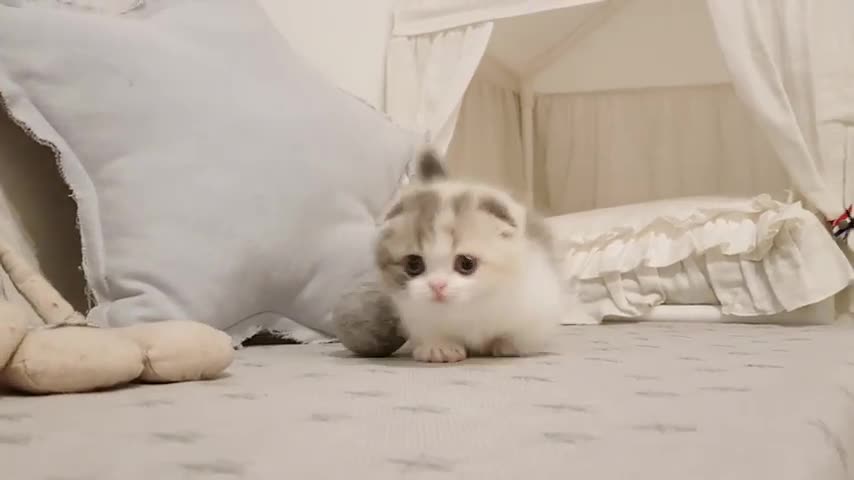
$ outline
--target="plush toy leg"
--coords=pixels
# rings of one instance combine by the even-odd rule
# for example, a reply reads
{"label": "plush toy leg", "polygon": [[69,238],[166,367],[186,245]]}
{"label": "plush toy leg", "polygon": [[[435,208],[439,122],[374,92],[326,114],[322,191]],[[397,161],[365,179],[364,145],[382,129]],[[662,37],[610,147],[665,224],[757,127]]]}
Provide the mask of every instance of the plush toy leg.
{"label": "plush toy leg", "polygon": [[[11,358],[0,358],[5,366],[0,378],[7,386],[29,393],[59,393],[91,391],[130,382],[137,378],[143,370],[143,354],[139,346],[133,341],[118,335],[110,329],[102,329],[85,326],[85,319],[41,275],[5,244],[0,243],[0,265],[6,272],[14,285],[48,326],[27,331],[27,326],[16,328],[14,334],[7,336],[0,326],[0,356],[13,343]],[[15,311],[4,305],[0,310],[0,325],[6,325],[4,317],[16,317]]]}
{"label": "plush toy leg", "polygon": [[110,329],[72,325],[31,330],[24,338],[2,374],[2,378],[8,386],[24,392],[40,394],[82,392],[102,389],[130,382],[137,378],[143,370],[143,353],[136,343],[117,334]]}
{"label": "plush toy leg", "polygon": [[29,327],[27,319],[27,313],[19,306],[8,302],[0,301],[0,371],[5,367],[17,349],[26,334]]}
{"label": "plush toy leg", "polygon": [[124,337],[132,340],[143,350],[145,357],[145,365],[139,379],[146,382],[159,383],[212,379],[221,374],[233,362],[234,354],[230,336],[205,324],[189,321],[166,321],[113,329]]}

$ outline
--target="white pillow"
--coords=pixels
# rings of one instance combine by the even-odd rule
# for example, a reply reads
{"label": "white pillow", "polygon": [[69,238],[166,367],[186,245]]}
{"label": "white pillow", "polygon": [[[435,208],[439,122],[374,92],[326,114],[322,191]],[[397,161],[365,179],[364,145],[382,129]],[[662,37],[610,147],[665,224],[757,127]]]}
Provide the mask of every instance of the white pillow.
{"label": "white pillow", "polygon": [[761,316],[788,312],[820,302],[847,287],[854,277],[854,270],[820,221],[797,203],[782,203],[763,195],[754,198],[708,197],[680,198],[583,212],[548,218],[564,256],[564,272],[590,314],[590,319],[567,319],[567,323],[600,322],[605,316],[638,317],[660,304],[720,304],[723,314],[734,316]]}
{"label": "white pillow", "polygon": [[294,329],[291,320],[330,335],[329,311],[352,280],[371,268],[371,244],[379,211],[393,194],[412,154],[415,137],[391,125],[383,115],[340,91],[305,66],[288,47],[253,0],[228,0],[149,2],[122,16],[119,8],[102,8],[81,14],[79,0],[66,9],[0,6],[0,92],[10,113],[40,141],[53,147],[78,203],[85,272],[96,303],[89,319],[102,324],[121,325],[170,319],[196,319],[230,332],[238,342],[261,328]]}

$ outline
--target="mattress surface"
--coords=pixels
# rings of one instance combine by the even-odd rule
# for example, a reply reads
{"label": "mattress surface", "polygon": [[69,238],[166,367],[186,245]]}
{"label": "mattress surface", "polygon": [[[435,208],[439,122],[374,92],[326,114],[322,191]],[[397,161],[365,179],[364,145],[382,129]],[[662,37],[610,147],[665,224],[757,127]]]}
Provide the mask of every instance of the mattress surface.
{"label": "mattress surface", "polygon": [[0,397],[0,460],[5,478],[16,479],[275,479],[398,479],[402,478],[475,479],[573,478],[586,479],[786,479],[813,480],[850,478],[854,457],[854,329],[835,326],[798,327],[645,323],[564,327],[546,355],[522,359],[476,359],[449,366],[418,365],[405,358],[371,360],[351,358],[339,344],[296,346],[249,347],[240,351],[228,377],[208,382],[134,387],[95,394],[42,397]]}

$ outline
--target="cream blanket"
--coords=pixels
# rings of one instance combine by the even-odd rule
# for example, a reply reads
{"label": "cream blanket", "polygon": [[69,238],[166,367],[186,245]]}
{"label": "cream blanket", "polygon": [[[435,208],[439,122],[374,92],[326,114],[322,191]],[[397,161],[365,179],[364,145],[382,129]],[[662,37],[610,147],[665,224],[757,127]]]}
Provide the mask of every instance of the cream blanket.
{"label": "cream blanket", "polygon": [[5,397],[0,400],[0,462],[6,479],[83,479],[162,480],[204,478],[287,479],[394,479],[409,478],[517,480],[527,478],[614,479],[816,480],[849,478],[854,442],[854,329],[838,327],[794,327],[680,324],[624,324],[589,327],[564,327],[549,355],[525,359],[477,359],[450,366],[426,366],[401,358],[370,360],[352,358],[338,345],[254,347],[241,350],[229,377],[216,381],[135,388],[95,394],[46,397]]}

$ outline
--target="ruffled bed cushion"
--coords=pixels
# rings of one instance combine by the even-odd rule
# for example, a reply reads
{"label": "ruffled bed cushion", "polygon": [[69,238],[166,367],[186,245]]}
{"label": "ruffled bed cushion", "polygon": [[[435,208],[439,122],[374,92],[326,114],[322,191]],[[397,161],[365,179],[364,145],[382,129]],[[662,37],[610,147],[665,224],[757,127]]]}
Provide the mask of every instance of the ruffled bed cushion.
{"label": "ruffled bed cushion", "polygon": [[744,317],[772,315],[793,310],[825,300],[847,287],[854,277],[853,269],[820,220],[798,203],[782,203],[764,194],[754,198],[700,197],[672,199],[583,212],[548,218],[564,258],[563,269],[591,318],[568,318],[565,323],[596,323],[609,316],[638,317],[663,304],[687,305],[694,304],[720,305],[723,315]]}

